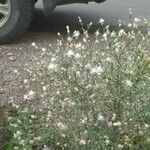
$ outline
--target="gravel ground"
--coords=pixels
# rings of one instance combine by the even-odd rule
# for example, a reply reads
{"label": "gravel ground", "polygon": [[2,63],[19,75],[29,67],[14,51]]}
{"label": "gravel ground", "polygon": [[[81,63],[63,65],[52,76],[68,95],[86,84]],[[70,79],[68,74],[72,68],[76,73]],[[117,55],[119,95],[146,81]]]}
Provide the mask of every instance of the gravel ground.
{"label": "gravel ground", "polygon": [[[42,34],[34,33],[31,31],[30,32],[26,34],[24,38],[17,43],[16,43],[9,45],[0,46],[0,101],[8,101],[11,99],[15,99],[20,100],[21,96],[22,92],[21,94],[22,89],[20,85],[23,80],[23,79],[25,76],[23,69],[27,64],[32,65],[33,65],[40,52],[40,49],[43,47],[48,47],[49,43],[52,43],[56,37],[56,35],[55,33],[50,35],[47,33]],[[31,42],[33,42],[35,41],[39,47],[39,49],[36,49],[31,46]],[[39,35],[40,39],[35,38]]]}

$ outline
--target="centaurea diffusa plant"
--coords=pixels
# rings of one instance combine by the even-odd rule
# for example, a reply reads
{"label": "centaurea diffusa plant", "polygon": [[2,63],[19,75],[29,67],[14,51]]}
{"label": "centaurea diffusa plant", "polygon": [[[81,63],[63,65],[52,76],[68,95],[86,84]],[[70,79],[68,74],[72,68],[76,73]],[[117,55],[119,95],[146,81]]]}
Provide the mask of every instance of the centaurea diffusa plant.
{"label": "centaurea diffusa plant", "polygon": [[[71,32],[67,25],[68,38],[62,38],[60,32],[57,43],[54,47],[42,48],[41,57],[37,59],[37,64],[32,67],[23,69],[28,73],[28,78],[24,79],[23,85],[26,91],[22,98],[21,105],[10,102],[16,114],[8,118],[9,124],[8,128],[13,133],[12,138],[6,148],[10,147],[13,149],[25,150],[40,149],[63,150],[107,150],[111,149],[116,150],[148,150],[150,147],[150,75],[150,38],[148,34],[143,34],[137,30],[140,20],[134,18],[134,23],[130,24],[128,31],[126,31],[119,25],[120,31],[111,31],[109,26],[104,27],[105,20],[101,19],[100,23],[104,28],[102,34],[98,29],[95,34],[94,41],[91,39],[88,31],[82,28],[82,32],[78,31]],[[35,43],[31,44],[36,48],[38,48]],[[83,25],[80,18],[79,22]],[[91,23],[88,27],[92,25]]]}

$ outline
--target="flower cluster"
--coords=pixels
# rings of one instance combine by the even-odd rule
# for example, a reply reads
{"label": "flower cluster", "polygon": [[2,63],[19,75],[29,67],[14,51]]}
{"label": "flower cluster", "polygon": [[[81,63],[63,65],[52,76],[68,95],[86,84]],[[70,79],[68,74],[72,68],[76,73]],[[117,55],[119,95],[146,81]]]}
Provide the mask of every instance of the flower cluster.
{"label": "flower cluster", "polygon": [[[12,105],[16,112],[9,120],[9,129],[13,135],[10,144],[14,149],[25,150],[40,149],[47,150],[66,149],[73,150],[77,149],[100,150],[113,149],[117,150],[126,149],[148,149],[150,144],[150,109],[150,51],[149,47],[150,43],[149,35],[141,33],[138,29],[141,20],[136,18],[133,23],[130,24],[127,31],[122,28],[121,21],[119,21],[119,31],[111,31],[109,26],[105,26],[105,21],[101,18],[99,22],[104,31],[97,30],[95,34],[94,40],[90,38],[90,35],[87,30],[77,31],[71,32],[67,25],[68,38],[62,38],[59,32],[57,43],[54,47],[42,48],[41,55],[35,66],[31,66],[25,69],[28,75],[26,79],[23,80],[22,85],[25,91],[22,97],[23,100],[20,105],[13,102]],[[38,49],[35,43],[32,43],[32,46]],[[79,22],[82,23],[81,18],[79,18]],[[91,23],[88,27],[92,25]]]}

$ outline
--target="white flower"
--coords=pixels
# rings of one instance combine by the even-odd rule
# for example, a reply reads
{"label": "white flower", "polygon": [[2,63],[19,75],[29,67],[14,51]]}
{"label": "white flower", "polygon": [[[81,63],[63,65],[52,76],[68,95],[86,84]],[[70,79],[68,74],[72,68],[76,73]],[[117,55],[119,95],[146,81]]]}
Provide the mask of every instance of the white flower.
{"label": "white flower", "polygon": [[108,57],[104,60],[107,62],[112,62],[112,59]]}
{"label": "white flower", "polygon": [[80,32],[75,30],[73,34],[73,37],[78,38],[80,36]]}
{"label": "white flower", "polygon": [[118,127],[122,125],[122,123],[118,121],[119,122],[115,122],[114,121],[113,126]]}
{"label": "white flower", "polygon": [[120,19],[119,21],[119,27],[123,26],[122,25],[122,21]]}
{"label": "white flower", "polygon": [[107,40],[107,35],[108,37],[107,33],[104,33],[102,36],[102,37],[106,42]]}
{"label": "white flower", "polygon": [[82,145],[85,145],[86,143],[86,141],[82,139],[83,140],[81,140],[78,142]]}
{"label": "white flower", "polygon": [[24,140],[20,140],[20,143],[23,147],[25,145],[25,141]]}
{"label": "white flower", "polygon": [[57,68],[57,65],[53,63],[50,63],[48,66],[48,70],[52,70]]}
{"label": "white flower", "polygon": [[102,17],[99,21],[100,24],[103,25],[104,25],[105,21]]}
{"label": "white flower", "polygon": [[91,64],[86,64],[85,67],[87,69],[91,69]]}
{"label": "white flower", "polygon": [[100,34],[99,30],[98,29],[95,33],[95,34],[97,38]]}
{"label": "white flower", "polygon": [[14,73],[18,73],[18,69],[17,71],[15,68]]}
{"label": "white flower", "polygon": [[30,144],[34,144],[34,140],[30,140],[29,142]]}
{"label": "white flower", "polygon": [[118,144],[117,148],[118,146],[118,149],[123,149],[124,146],[120,144]]}
{"label": "white flower", "polygon": [[85,38],[83,38],[83,42],[86,43],[87,41],[87,39]]}
{"label": "white flower", "polygon": [[25,100],[28,99],[29,96],[28,95],[24,95],[24,98]]}
{"label": "white flower", "polygon": [[37,46],[34,42],[30,45],[33,47],[37,49],[39,48]]}
{"label": "white flower", "polygon": [[106,139],[105,143],[106,141],[106,145],[110,144],[110,140],[108,139]]}
{"label": "white flower", "polygon": [[79,23],[82,23],[82,20],[80,16],[78,16]]}
{"label": "white flower", "polygon": [[28,94],[24,95],[24,100],[28,100],[34,98],[35,94],[35,92],[33,91],[29,91]]}
{"label": "white flower", "polygon": [[125,80],[125,82],[126,86],[131,87],[132,87],[133,83],[133,82],[129,80]]}
{"label": "white flower", "polygon": [[67,56],[70,57],[74,56],[74,52],[71,50],[70,49],[67,53]]}
{"label": "white flower", "polygon": [[101,75],[99,74],[103,73],[103,68],[100,66],[96,66],[96,67],[91,69],[91,74],[96,74]]}
{"label": "white flower", "polygon": [[19,126],[16,124],[15,124],[10,123],[10,126],[17,127]]}
{"label": "white flower", "polygon": [[41,141],[42,138],[39,136],[36,138],[38,141]]}
{"label": "white flower", "polygon": [[68,127],[61,122],[59,122],[56,124],[59,129],[62,130],[66,130],[67,128]]}
{"label": "white flower", "polygon": [[76,53],[75,56],[76,59],[78,59],[82,56],[78,53]]}
{"label": "white flower", "polygon": [[45,86],[42,88],[44,92],[45,91],[47,90],[47,86]]}
{"label": "white flower", "polygon": [[28,95],[30,96],[34,96],[35,94],[35,92],[33,91],[29,91]]}
{"label": "white flower", "polygon": [[101,42],[99,40],[95,40],[95,44],[99,44]]}
{"label": "white flower", "polygon": [[67,40],[68,42],[72,42],[73,39],[70,37],[68,37]]}
{"label": "white flower", "polygon": [[126,34],[124,30],[122,28],[119,32],[119,36],[125,35]]}
{"label": "white flower", "polygon": [[31,119],[35,119],[37,117],[35,115],[31,115]]}
{"label": "white flower", "polygon": [[66,27],[68,35],[70,33],[70,29],[68,25]]}
{"label": "white flower", "polygon": [[46,52],[46,48],[42,48],[42,51],[45,52]]}
{"label": "white flower", "polygon": [[131,28],[132,26],[131,22],[130,24],[129,22],[128,27]]}
{"label": "white flower", "polygon": [[61,35],[58,31],[57,35],[60,37]]}
{"label": "white flower", "polygon": [[19,136],[23,134],[19,131],[17,131],[16,134],[17,135]]}
{"label": "white flower", "polygon": [[34,47],[37,45],[34,43],[34,42],[30,45]]}
{"label": "white flower", "polygon": [[75,48],[82,48],[82,45],[83,44],[79,43],[75,45]]}
{"label": "white flower", "polygon": [[115,37],[116,35],[117,34],[113,31],[112,33],[111,31],[111,37]]}
{"label": "white flower", "polygon": [[139,23],[141,20],[142,19],[134,18],[134,22],[137,23]]}
{"label": "white flower", "polygon": [[143,125],[146,127],[144,128],[149,128],[150,126],[147,124]]}
{"label": "white flower", "polygon": [[98,119],[96,120],[101,121],[103,121],[101,122],[105,121],[105,117],[100,113],[99,115],[98,113]]}
{"label": "white flower", "polygon": [[112,118],[113,122],[116,118],[116,114],[113,114]]}
{"label": "white flower", "polygon": [[52,62],[56,61],[56,58],[53,57],[51,60]]}
{"label": "white flower", "polygon": [[26,79],[25,78],[24,83],[27,83],[29,81]]}
{"label": "white flower", "polygon": [[90,22],[89,26],[92,26],[93,24],[93,22]]}
{"label": "white flower", "polygon": [[130,17],[132,14],[132,10],[133,9],[129,8],[129,13]]}

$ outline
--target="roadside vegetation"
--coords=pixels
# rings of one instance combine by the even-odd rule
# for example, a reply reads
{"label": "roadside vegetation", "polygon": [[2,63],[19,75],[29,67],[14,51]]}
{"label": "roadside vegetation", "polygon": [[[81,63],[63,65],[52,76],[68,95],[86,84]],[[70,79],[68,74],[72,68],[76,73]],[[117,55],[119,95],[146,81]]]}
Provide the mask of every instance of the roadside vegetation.
{"label": "roadside vegetation", "polygon": [[[148,22],[145,19],[141,20],[137,18],[130,24],[126,25],[119,20],[118,31],[111,31],[109,27],[105,25],[105,21],[101,18],[99,22],[101,31],[97,30],[94,35],[94,39],[90,37],[89,30],[93,23],[91,23],[85,27],[79,17],[79,21],[81,25],[82,31],[70,31],[69,26],[66,27],[68,36],[64,38],[58,33],[57,45],[41,49],[41,54],[36,63],[31,66],[27,66],[24,70],[26,73],[26,78],[23,79],[21,85],[24,93],[20,102],[13,100],[10,101],[0,108],[0,143],[0,148],[3,150],[81,150],[150,150],[150,45],[150,30]],[[146,27],[146,32],[142,33],[138,28],[142,21]],[[32,47],[39,49],[36,43],[32,43]],[[125,25],[127,30],[124,28]]]}

